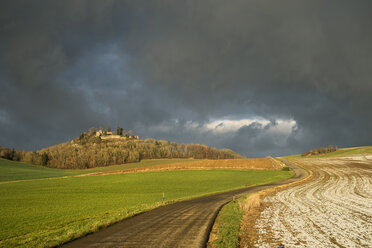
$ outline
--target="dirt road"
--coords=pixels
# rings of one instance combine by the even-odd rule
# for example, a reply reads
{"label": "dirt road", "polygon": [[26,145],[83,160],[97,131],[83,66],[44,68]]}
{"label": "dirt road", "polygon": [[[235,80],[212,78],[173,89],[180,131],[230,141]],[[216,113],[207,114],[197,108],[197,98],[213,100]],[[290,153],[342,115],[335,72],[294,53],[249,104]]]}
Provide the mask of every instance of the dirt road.
{"label": "dirt road", "polygon": [[98,232],[87,236],[64,245],[63,247],[156,247],[169,247],[173,248],[178,247],[205,247],[211,227],[220,208],[226,203],[232,199],[233,195],[240,196],[246,193],[258,191],[266,188],[299,180],[307,176],[307,172],[299,168],[293,168],[296,174],[293,178],[280,182],[238,190],[190,200],[181,202],[158,208],[148,212],[132,217]]}
{"label": "dirt road", "polygon": [[296,160],[300,164],[313,171],[314,177],[311,182],[290,188],[265,199],[266,207],[257,221],[255,226],[260,234],[255,244],[256,247],[276,247],[281,243],[287,247],[372,247],[372,161],[362,157],[352,158],[314,159]]}

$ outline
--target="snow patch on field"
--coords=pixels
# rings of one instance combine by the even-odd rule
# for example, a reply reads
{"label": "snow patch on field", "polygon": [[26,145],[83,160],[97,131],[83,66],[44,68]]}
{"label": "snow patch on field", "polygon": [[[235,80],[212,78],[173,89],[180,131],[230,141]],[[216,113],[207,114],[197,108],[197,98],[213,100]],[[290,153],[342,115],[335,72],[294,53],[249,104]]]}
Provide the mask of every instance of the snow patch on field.
{"label": "snow patch on field", "polygon": [[260,234],[259,239],[255,242],[256,247],[275,247],[279,244],[283,244],[287,247],[372,247],[372,162],[360,158],[353,160],[344,158],[328,160],[324,159],[314,160],[308,160],[306,166],[314,171],[314,180],[308,183],[285,190],[265,199],[265,203],[269,205],[262,213],[256,224]]}

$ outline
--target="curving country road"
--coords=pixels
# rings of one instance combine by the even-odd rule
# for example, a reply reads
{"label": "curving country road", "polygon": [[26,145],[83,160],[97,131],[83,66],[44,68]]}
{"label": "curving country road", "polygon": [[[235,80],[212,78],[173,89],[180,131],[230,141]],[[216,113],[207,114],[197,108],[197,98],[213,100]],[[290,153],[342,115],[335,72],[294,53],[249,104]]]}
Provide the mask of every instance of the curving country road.
{"label": "curving country road", "polygon": [[209,233],[218,212],[222,206],[231,200],[233,195],[238,197],[244,194],[259,191],[267,188],[300,180],[308,175],[306,171],[293,165],[289,165],[295,171],[295,176],[289,179],[279,182],[222,193],[180,202],[155,209],[150,211],[124,220],[100,231],[68,243],[62,246],[66,248],[71,247],[123,247],[127,248],[134,247],[172,247],[205,247],[208,239]]}

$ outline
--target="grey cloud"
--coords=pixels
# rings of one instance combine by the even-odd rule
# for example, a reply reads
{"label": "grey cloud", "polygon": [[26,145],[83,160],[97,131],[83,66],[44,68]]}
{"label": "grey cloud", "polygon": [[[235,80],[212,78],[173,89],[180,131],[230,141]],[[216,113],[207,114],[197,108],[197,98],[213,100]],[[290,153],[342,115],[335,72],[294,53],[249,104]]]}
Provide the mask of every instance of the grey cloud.
{"label": "grey cloud", "polygon": [[[228,1],[213,1],[62,1],[1,1],[0,6],[0,128],[7,131],[0,138],[1,145],[19,148],[34,149],[68,140],[90,126],[120,126],[137,131],[142,137],[162,138],[182,142],[196,142],[221,147],[231,148],[248,156],[299,152],[318,146],[333,144],[341,146],[368,145],[372,137],[369,131],[372,120],[371,105],[372,36],[370,29],[372,22],[372,3],[366,0],[356,1]],[[190,121],[203,125],[214,119],[237,118],[294,119],[298,125],[290,136],[269,133],[270,126],[246,126],[233,133],[221,135],[211,132],[201,134],[185,128],[185,122]],[[166,132],[153,128],[164,123],[171,124],[175,119],[180,121]]]}
{"label": "grey cloud", "polygon": [[274,127],[275,123],[272,122],[263,126],[261,123],[254,122],[254,123],[242,127],[229,139],[225,145],[229,147],[233,147],[237,151],[249,157],[264,157],[269,155],[274,156],[278,156],[288,154],[301,152],[298,148],[294,147],[289,148],[288,143],[288,139],[292,136],[287,134],[276,132],[269,132],[270,128]]}

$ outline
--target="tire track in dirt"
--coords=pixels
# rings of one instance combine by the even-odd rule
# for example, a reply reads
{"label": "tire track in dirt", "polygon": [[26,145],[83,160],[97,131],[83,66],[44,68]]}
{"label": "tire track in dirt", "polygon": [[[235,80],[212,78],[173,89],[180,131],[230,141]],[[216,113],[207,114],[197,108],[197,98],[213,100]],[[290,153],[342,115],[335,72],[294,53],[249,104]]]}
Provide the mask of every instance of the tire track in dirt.
{"label": "tire track in dirt", "polygon": [[258,231],[259,236],[254,244],[255,247],[275,247],[281,243],[288,247],[372,247],[372,160],[361,160],[357,161],[343,158],[335,159],[303,159],[294,161],[313,171],[314,179],[306,184],[295,186],[264,199],[265,208],[257,219],[255,227]]}

